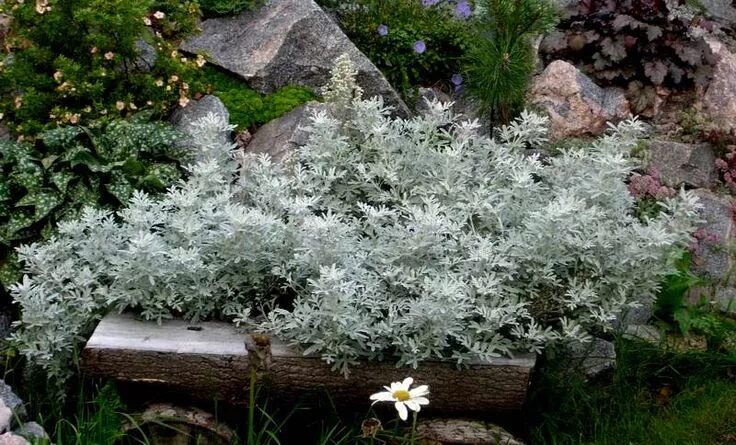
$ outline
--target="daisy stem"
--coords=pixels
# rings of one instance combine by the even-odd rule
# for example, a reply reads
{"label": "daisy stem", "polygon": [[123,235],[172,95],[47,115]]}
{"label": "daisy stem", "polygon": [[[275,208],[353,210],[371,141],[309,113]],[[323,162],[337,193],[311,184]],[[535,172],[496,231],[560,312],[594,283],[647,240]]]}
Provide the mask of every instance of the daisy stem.
{"label": "daisy stem", "polygon": [[254,366],[251,370],[249,393],[248,419],[247,438],[248,439],[247,444],[250,445],[255,445],[255,428],[254,424],[255,416],[255,391],[256,373],[256,369]]}
{"label": "daisy stem", "polygon": [[410,443],[411,445],[415,445],[416,426],[417,422],[417,418],[418,416],[416,411],[413,411],[413,419],[411,433],[410,439]]}

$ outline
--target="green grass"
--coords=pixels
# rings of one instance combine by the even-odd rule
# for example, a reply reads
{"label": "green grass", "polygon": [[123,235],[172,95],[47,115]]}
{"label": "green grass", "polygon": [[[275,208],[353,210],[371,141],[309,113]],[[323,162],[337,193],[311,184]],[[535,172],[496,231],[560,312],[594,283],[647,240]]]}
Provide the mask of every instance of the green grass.
{"label": "green grass", "polygon": [[53,442],[58,445],[115,445],[122,436],[122,426],[125,419],[124,411],[125,407],[113,384],[107,384],[99,389],[91,400],[86,399],[84,392],[78,397],[76,405],[76,412],[67,418],[55,421],[53,425],[46,425],[51,432]]}
{"label": "green grass", "polygon": [[213,94],[220,98],[226,106],[230,114],[231,123],[236,124],[239,130],[252,129],[284,115],[300,105],[317,98],[311,90],[298,86],[287,86],[280,89],[271,94],[263,95],[251,89],[241,80],[235,76],[219,70],[211,66],[206,66],[204,70],[205,83],[209,85]]}
{"label": "green grass", "polygon": [[531,444],[647,445],[652,444],[685,445],[736,444],[736,356],[713,353],[674,353],[643,344],[618,341],[619,358],[617,368],[609,378],[587,383],[579,376],[567,373],[558,364],[548,363],[532,397],[530,408],[537,422],[531,433]]}
{"label": "green grass", "polygon": [[[618,360],[616,370],[587,383],[579,373],[569,370],[563,360],[545,359],[536,373],[524,422],[504,426],[527,440],[530,445],[717,445],[736,444],[736,354],[716,351],[681,353],[642,343],[617,340]],[[274,445],[298,443],[306,445],[364,445],[381,443],[408,444],[407,423],[398,421],[391,406],[377,406],[374,413],[367,399],[365,412],[348,412],[337,410],[327,394],[318,400],[277,407],[269,401],[267,393],[254,394],[258,408],[250,413],[246,409],[227,412],[211,411],[227,416],[228,424],[237,429],[241,438],[252,437],[252,445]],[[70,397],[62,412],[47,406],[38,406],[46,416],[31,415],[44,424],[57,445],[119,445],[124,423],[135,421],[127,412],[138,411],[127,407],[112,384],[102,385],[86,382],[74,397]],[[361,437],[360,422],[369,417],[380,418],[385,428],[374,441]]]}

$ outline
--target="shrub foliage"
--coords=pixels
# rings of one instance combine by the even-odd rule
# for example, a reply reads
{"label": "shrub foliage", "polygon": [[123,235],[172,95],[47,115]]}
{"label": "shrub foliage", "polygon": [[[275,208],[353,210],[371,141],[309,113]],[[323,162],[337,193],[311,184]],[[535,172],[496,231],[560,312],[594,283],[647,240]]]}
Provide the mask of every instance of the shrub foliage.
{"label": "shrub foliage", "polygon": [[[24,355],[62,377],[76,341],[89,331],[95,319],[110,310],[136,310],[148,319],[225,317],[281,337],[323,357],[338,370],[345,372],[359,359],[385,359],[416,367],[422,360],[447,358],[460,364],[522,350],[537,351],[557,341],[585,341],[592,330],[605,329],[623,308],[634,306],[641,298],[653,298],[663,277],[672,271],[677,251],[688,244],[698,203],[689,191],[667,200],[658,217],[639,221],[625,181],[632,168],[627,157],[641,128],[637,121],[624,122],[586,149],[571,149],[545,163],[524,154],[526,146],[543,144],[546,119],[526,113],[492,139],[478,134],[476,122],[456,122],[449,106],[433,102],[429,114],[409,120],[392,119],[380,99],[355,99],[354,79],[336,77],[327,91],[347,94],[332,111],[314,115],[307,146],[277,166],[266,155],[245,157],[239,174],[218,134],[231,127],[211,116],[202,121],[195,137],[201,150],[201,160],[191,167],[191,176],[157,201],[138,191],[127,208],[117,213],[88,209],[81,219],[60,224],[59,233],[48,242],[20,248],[27,275],[12,290],[24,313],[16,339]],[[343,58],[336,73],[352,73]]]}
{"label": "shrub foliage", "polygon": [[0,73],[0,111],[11,130],[22,135],[34,135],[45,129],[59,124],[87,122],[102,115],[116,116],[129,114],[145,107],[160,113],[168,112],[173,105],[186,102],[197,89],[196,74],[199,60],[181,56],[176,49],[176,40],[194,30],[198,9],[197,2],[162,0],[41,0],[35,1],[7,0],[1,8],[10,15],[10,32],[6,39],[6,51]]}

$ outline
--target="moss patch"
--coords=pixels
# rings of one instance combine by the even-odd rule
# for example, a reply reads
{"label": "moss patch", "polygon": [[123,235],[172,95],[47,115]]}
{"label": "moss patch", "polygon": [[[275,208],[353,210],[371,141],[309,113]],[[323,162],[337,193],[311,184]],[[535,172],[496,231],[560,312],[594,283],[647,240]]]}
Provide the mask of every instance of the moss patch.
{"label": "moss patch", "polygon": [[211,92],[222,100],[228,109],[231,122],[237,125],[240,130],[256,127],[282,116],[300,105],[317,98],[313,91],[307,88],[298,86],[286,86],[271,94],[265,95],[251,89],[241,80],[235,76],[222,71],[208,65],[204,71],[205,78]]}

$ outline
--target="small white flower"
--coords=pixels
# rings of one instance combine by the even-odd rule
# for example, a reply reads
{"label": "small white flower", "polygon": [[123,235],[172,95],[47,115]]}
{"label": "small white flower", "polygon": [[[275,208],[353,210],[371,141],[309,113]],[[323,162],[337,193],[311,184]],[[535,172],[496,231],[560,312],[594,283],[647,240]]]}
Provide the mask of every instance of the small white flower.
{"label": "small white flower", "polygon": [[161,11],[156,11],[153,15],[153,17],[160,20],[164,18],[165,17],[165,13]]}
{"label": "small white flower", "polygon": [[408,409],[416,412],[420,411],[422,405],[428,405],[429,401],[425,396],[429,395],[428,385],[421,385],[413,389],[409,389],[413,383],[413,378],[408,377],[401,382],[393,382],[390,386],[384,386],[386,391],[376,393],[370,396],[370,399],[374,401],[373,404],[380,402],[393,402],[400,418],[405,421],[408,417]]}

